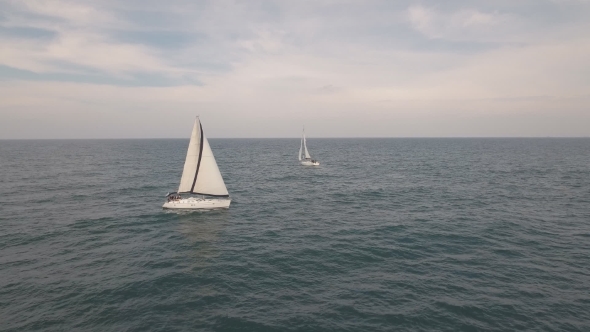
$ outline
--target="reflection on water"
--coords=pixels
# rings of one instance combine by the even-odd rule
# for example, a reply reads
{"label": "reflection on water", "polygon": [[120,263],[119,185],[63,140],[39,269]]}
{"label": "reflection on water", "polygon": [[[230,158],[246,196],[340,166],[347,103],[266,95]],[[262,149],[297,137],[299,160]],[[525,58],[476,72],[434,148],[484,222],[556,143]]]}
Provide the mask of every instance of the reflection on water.
{"label": "reflection on water", "polygon": [[168,212],[178,215],[178,228],[181,234],[183,234],[192,250],[189,251],[195,264],[194,267],[202,268],[208,265],[209,262],[220,254],[219,247],[219,241],[220,235],[228,221],[230,213],[227,209],[222,209],[218,210],[176,211]]}

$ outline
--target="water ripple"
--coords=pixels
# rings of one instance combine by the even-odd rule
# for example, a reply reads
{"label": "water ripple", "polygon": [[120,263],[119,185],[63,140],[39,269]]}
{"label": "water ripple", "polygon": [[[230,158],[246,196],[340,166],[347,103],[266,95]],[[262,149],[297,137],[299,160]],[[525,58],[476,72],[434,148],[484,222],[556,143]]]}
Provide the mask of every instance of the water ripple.
{"label": "water ripple", "polygon": [[191,212],[162,211],[163,195],[177,187],[187,142],[182,140],[41,141],[0,141],[0,197],[4,197],[0,212],[0,331],[40,330],[127,331],[169,330],[252,331],[468,331],[491,330],[590,331],[590,186],[590,139],[339,139],[309,140],[311,150],[323,163],[317,168],[300,167],[294,157],[299,141],[285,140],[210,140],[233,200],[230,210]]}

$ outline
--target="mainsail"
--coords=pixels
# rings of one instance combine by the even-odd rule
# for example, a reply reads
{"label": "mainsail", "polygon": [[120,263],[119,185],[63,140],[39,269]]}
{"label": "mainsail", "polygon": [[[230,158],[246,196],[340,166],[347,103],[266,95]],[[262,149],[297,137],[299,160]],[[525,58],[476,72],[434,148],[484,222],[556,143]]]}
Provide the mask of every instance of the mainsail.
{"label": "mainsail", "polygon": [[178,193],[187,193],[225,197],[229,196],[228,192],[207,139],[203,132],[199,118],[197,117],[194,124],[187,153]]}

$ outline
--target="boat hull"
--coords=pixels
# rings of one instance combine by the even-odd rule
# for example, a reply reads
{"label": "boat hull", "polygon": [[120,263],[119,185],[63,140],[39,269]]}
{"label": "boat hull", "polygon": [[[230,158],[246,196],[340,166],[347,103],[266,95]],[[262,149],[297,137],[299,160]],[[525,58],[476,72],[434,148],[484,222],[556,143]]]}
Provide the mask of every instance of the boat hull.
{"label": "boat hull", "polygon": [[164,209],[178,209],[193,210],[212,209],[216,209],[229,208],[232,199],[207,199],[185,198],[187,199],[173,200],[165,203],[163,206]]}
{"label": "boat hull", "polygon": [[305,160],[301,161],[301,164],[305,166],[319,166],[320,164],[320,163],[316,161],[314,162],[308,160]]}

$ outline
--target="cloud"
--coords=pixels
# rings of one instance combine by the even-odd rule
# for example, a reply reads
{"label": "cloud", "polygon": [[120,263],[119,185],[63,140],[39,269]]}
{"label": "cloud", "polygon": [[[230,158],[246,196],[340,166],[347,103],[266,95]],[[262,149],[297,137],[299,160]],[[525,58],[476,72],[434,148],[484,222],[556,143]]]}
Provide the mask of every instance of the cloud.
{"label": "cloud", "polygon": [[511,33],[517,30],[518,26],[524,24],[516,16],[508,14],[503,14],[496,11],[490,12],[483,12],[476,9],[461,9],[449,12],[442,12],[432,8],[419,5],[413,5],[407,9],[407,17],[413,28],[420,32],[429,38],[445,39],[459,41],[492,41],[496,42],[501,40],[508,41]]}
{"label": "cloud", "polygon": [[[416,120],[429,116],[436,118],[497,114],[567,113],[582,120],[590,89],[589,36],[590,27],[585,18],[590,10],[585,2],[431,2],[345,1],[285,2],[264,0],[245,3],[229,1],[80,1],[0,1],[4,19],[0,20],[0,114],[14,124],[34,114],[49,114],[83,121],[84,117],[97,116],[125,123],[124,115],[136,116],[138,121],[152,121],[153,125],[190,115],[197,109],[214,113],[211,120],[225,127],[242,130],[239,122],[270,118],[282,130],[280,123],[303,121],[304,117],[349,128],[349,121],[359,122],[362,114],[386,134],[385,122],[398,116]],[[263,132],[263,124],[250,123],[252,132]],[[485,124],[478,127],[485,133]]]}
{"label": "cloud", "polygon": [[8,17],[4,26],[11,27],[33,27],[55,33],[46,38],[24,38],[20,36],[5,35],[0,41],[0,60],[2,65],[36,73],[48,73],[85,74],[91,76],[110,76],[116,81],[126,77],[130,78],[139,73],[155,73],[170,77],[178,77],[194,74],[194,70],[186,68],[179,69],[165,60],[156,48],[132,42],[121,42],[111,37],[111,29],[129,26],[105,10],[75,2],[57,1],[39,1],[28,0],[21,2],[10,2],[14,15]]}
{"label": "cloud", "polygon": [[56,19],[58,23],[64,23],[73,26],[84,26],[104,24],[110,24],[115,21],[114,17],[107,12],[98,8],[98,7],[86,5],[76,1],[50,0],[18,0],[10,3],[19,11],[30,15],[32,14],[42,18],[52,19]]}

